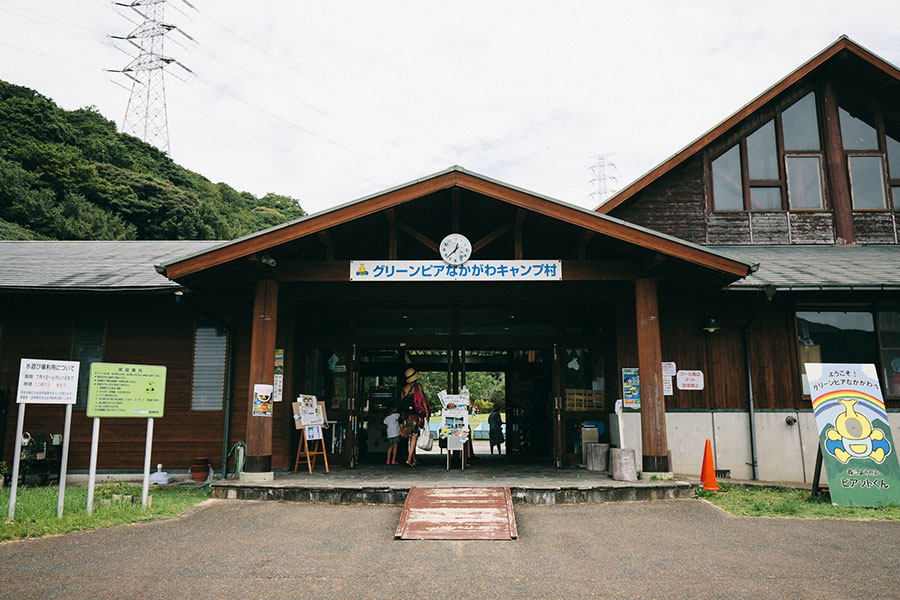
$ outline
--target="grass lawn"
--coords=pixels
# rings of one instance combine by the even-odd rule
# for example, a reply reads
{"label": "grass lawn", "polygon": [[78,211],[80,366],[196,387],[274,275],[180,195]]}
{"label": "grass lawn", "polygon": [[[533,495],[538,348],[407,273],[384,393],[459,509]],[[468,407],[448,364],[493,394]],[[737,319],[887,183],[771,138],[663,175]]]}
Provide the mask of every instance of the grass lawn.
{"label": "grass lawn", "polygon": [[136,494],[138,498],[138,504],[117,500],[107,506],[99,501],[104,484],[99,483],[95,488],[93,515],[88,516],[86,512],[87,487],[67,486],[62,519],[57,517],[58,487],[18,487],[14,522],[5,521],[8,514],[10,487],[0,488],[0,509],[4,510],[0,524],[0,542],[9,540],[57,535],[69,532],[151,520],[177,515],[209,497],[209,489],[191,489],[168,486],[164,487],[151,487],[152,507],[144,511],[140,503],[141,487],[137,485],[118,483],[114,486],[116,493]]}
{"label": "grass lawn", "polygon": [[698,491],[697,497],[704,498],[733,515],[833,519],[882,520],[900,521],[900,505],[896,504],[884,507],[876,508],[841,506],[833,506],[826,495],[813,499],[809,490],[801,490],[783,487],[779,488],[747,487],[719,483],[725,493]]}

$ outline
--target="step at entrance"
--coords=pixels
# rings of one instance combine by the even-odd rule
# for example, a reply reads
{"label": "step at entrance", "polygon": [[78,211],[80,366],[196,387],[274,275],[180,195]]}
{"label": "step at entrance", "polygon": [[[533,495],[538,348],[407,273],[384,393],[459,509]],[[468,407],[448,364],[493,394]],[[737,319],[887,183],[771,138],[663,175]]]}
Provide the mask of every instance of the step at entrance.
{"label": "step at entrance", "polygon": [[458,540],[507,540],[517,538],[517,533],[510,488],[433,488],[411,487],[405,503],[395,537],[405,539]]}

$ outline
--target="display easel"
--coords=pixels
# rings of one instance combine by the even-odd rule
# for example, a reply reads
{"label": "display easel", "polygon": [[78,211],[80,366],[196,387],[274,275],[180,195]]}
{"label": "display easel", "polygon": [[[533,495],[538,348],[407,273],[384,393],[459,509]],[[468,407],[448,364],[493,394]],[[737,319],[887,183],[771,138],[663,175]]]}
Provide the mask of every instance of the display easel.
{"label": "display easel", "polygon": [[314,446],[318,443],[318,449],[310,449],[306,435],[305,428],[300,429],[301,439],[299,445],[294,467],[294,472],[296,472],[300,463],[301,457],[305,456],[308,467],[309,473],[312,474],[318,457],[320,454],[323,458],[326,473],[330,473],[327,458],[327,454],[323,437],[312,441]]}
{"label": "display easel", "polygon": [[464,470],[468,459],[466,447],[470,431],[468,411],[469,401],[469,393],[467,387],[463,386],[460,394],[454,395],[447,394],[446,389],[439,392],[438,397],[442,405],[442,421],[440,433],[440,437],[446,441],[447,455],[447,470],[450,470],[452,454],[458,450],[460,454],[461,470]]}
{"label": "display easel", "polygon": [[[318,456],[322,456],[325,466],[325,472],[330,473],[329,468],[323,430],[322,429],[327,424],[327,415],[324,403],[316,400],[315,396],[301,395],[296,402],[292,403],[295,426],[300,432],[300,438],[293,471],[296,473],[300,463],[301,457],[306,457],[309,474],[313,473]],[[318,439],[310,440],[307,434],[307,427],[318,429]]]}

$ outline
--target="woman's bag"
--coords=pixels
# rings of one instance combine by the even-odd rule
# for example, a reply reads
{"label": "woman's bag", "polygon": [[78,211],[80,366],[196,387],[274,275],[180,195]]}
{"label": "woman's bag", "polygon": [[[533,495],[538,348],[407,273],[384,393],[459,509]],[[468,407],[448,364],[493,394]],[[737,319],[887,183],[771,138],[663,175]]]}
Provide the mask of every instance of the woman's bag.
{"label": "woman's bag", "polygon": [[426,427],[421,428],[419,434],[416,446],[420,449],[424,451],[430,451],[433,446],[433,439],[426,423]]}

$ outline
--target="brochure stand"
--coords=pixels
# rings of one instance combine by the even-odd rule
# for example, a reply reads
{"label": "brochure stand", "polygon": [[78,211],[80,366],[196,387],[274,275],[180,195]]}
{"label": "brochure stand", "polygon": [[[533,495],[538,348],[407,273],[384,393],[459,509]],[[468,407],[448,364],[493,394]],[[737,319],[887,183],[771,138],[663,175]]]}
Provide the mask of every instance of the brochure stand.
{"label": "brochure stand", "polygon": [[298,450],[293,471],[296,473],[300,463],[301,457],[305,457],[308,466],[309,474],[313,473],[318,456],[322,456],[325,467],[325,472],[329,474],[329,469],[326,451],[324,441],[321,437],[316,440],[312,440],[312,445],[319,447],[316,449],[310,449],[310,445],[306,435],[306,428],[300,430],[301,439],[298,446]]}
{"label": "brochure stand", "polygon": [[295,428],[300,430],[300,438],[294,468],[296,473],[302,456],[306,458],[309,474],[313,473],[318,456],[322,456],[325,467],[325,472],[330,473],[329,468],[323,432],[323,427],[327,422],[327,416],[324,403],[316,400],[315,396],[301,395],[297,402],[291,403],[294,415]]}

